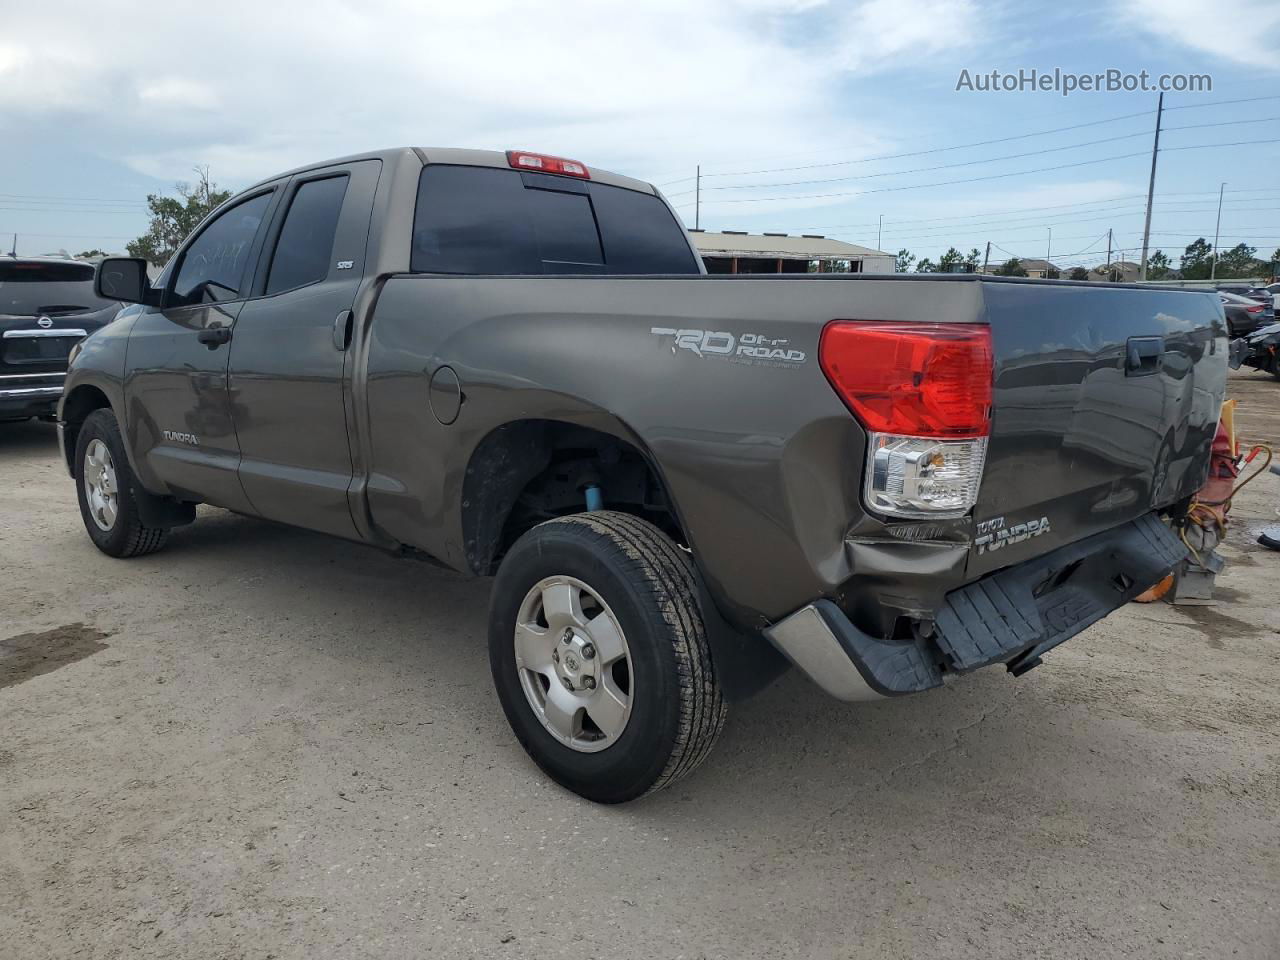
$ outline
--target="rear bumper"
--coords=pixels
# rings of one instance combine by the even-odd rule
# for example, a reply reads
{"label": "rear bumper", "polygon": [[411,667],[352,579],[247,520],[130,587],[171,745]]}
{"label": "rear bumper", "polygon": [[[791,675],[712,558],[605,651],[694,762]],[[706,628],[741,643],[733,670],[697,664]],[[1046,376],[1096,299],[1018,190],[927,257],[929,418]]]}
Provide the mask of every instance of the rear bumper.
{"label": "rear bumper", "polygon": [[57,405],[63,391],[61,384],[53,385],[0,386],[0,419],[5,419],[38,416],[50,416],[56,413]]}
{"label": "rear bumper", "polygon": [[1017,675],[1038,664],[1040,656],[1129,601],[1164,577],[1187,553],[1179,538],[1153,513],[1122,526],[1064,546],[1035,559],[999,571],[949,593],[928,634],[921,630],[913,640],[889,641],[861,632],[836,604],[826,599],[817,599],[766,630],[765,635],[806,674],[831,695],[843,700],[870,700],[919,692],[942,685],[944,673],[964,672],[1001,662]]}

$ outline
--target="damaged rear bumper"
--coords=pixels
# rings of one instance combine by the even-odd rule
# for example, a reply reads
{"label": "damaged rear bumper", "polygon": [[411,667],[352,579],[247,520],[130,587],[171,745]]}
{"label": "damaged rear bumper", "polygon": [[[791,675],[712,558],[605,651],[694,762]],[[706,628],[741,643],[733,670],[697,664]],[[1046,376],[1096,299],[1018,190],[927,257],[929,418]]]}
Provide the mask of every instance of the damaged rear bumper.
{"label": "damaged rear bumper", "polygon": [[1127,524],[1065,546],[952,591],[935,617],[931,631],[918,631],[914,640],[883,640],[860,631],[834,602],[819,598],[767,629],[764,634],[799,668],[831,695],[847,701],[868,700],[919,692],[941,685],[945,672],[964,672],[1001,662],[1017,675],[1038,664],[1041,655],[1099,620],[1159,581],[1187,554],[1179,537],[1153,512]]}

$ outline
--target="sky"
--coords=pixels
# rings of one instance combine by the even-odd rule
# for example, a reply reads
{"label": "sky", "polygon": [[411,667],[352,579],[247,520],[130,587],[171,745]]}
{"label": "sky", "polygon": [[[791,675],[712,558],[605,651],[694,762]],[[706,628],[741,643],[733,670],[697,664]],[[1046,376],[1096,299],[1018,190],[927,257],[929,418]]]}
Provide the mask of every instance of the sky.
{"label": "sky", "polygon": [[816,234],[935,259],[948,247],[992,249],[991,260],[1049,255],[1062,267],[1101,263],[1111,228],[1115,257],[1138,258],[1151,157],[1156,92],[957,91],[959,76],[1027,71],[1209,74],[1213,90],[1166,94],[1151,243],[1176,258],[1198,235],[1212,240],[1222,182],[1221,247],[1247,241],[1266,256],[1280,246],[1280,3],[1270,0],[1112,0],[1048,6],[990,0],[579,0],[575,3],[287,0],[251,3],[46,3],[0,0],[0,250],[31,254],[101,248],[115,253],[146,228],[146,195],[169,192],[204,164],[220,186],[236,189],[293,166],[370,149],[405,145],[532,149],[645,179],[662,187],[689,227]]}

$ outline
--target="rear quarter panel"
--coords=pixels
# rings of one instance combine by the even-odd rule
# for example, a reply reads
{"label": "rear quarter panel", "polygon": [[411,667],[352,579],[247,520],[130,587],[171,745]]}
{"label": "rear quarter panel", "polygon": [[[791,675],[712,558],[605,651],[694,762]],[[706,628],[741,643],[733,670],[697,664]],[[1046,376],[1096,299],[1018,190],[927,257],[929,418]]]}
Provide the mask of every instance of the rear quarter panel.
{"label": "rear quarter panel", "polygon": [[[982,310],[979,284],[837,278],[615,278],[403,276],[387,281],[366,334],[368,426],[373,453],[367,498],[374,523],[396,539],[420,548],[463,570],[468,566],[460,519],[462,481],[470,454],[491,430],[514,419],[551,419],[591,426],[630,440],[651,456],[672,495],[695,555],[724,611],[741,625],[757,627],[817,596],[838,593],[854,571],[848,536],[892,540],[882,523],[864,515],[859,502],[866,435],[823,378],[816,353],[822,326],[832,318],[978,321]],[[932,545],[904,542],[868,554],[858,571],[865,596],[888,583],[901,590],[903,576],[934,577],[933,590],[963,570],[968,541],[967,520],[930,530]],[[456,371],[466,398],[456,423],[444,427],[427,404],[430,376],[445,363]],[[751,337],[764,337],[793,358],[769,361],[737,352]]]}

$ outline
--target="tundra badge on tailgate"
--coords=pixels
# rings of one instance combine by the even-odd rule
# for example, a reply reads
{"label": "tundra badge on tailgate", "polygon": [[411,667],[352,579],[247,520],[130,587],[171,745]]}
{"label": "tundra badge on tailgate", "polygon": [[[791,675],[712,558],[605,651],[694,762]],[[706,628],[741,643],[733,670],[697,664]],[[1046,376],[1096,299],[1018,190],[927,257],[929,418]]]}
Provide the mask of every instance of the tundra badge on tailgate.
{"label": "tundra badge on tailgate", "polygon": [[1047,517],[1020,523],[1006,528],[1006,519],[1002,516],[993,519],[977,522],[978,537],[973,541],[979,555],[1047,533],[1050,529],[1050,523]]}

